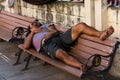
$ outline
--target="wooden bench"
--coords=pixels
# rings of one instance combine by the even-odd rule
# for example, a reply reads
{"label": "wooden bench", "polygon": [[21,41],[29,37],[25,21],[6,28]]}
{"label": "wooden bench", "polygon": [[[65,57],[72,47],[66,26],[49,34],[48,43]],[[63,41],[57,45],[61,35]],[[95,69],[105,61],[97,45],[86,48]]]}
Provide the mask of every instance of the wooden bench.
{"label": "wooden bench", "polygon": [[12,36],[12,32],[15,27],[22,27],[27,28],[28,26],[34,19],[32,18],[27,17],[18,15],[16,14],[10,13],[6,11],[2,10],[0,13],[0,38],[6,41],[9,41],[10,40]]}
{"label": "wooden bench", "polygon": [[[109,72],[107,71],[111,68],[114,57],[115,54],[119,44],[119,42],[113,41],[109,39],[108,39],[104,41],[99,40],[99,38],[93,37],[83,34],[84,35],[81,35],[76,43],[72,48],[72,49],[69,53],[74,56],[82,63],[88,66],[89,66],[89,70],[85,73],[84,73],[78,69],[65,64],[62,62],[61,61],[52,59],[46,56],[41,53],[36,52],[36,50],[34,49],[29,49],[27,50],[23,48],[23,44],[21,44],[20,43],[19,48],[22,50],[28,53],[29,54],[28,57],[24,70],[28,68],[28,65],[32,55],[46,62],[67,72],[78,77],[82,77],[84,75],[82,74],[87,74],[93,72],[91,73],[96,73],[100,72],[98,73]],[[61,31],[66,31],[66,29],[62,28],[57,28]]]}
{"label": "wooden bench", "polygon": [[[76,43],[72,48],[72,49],[69,53],[74,56],[78,58],[78,59],[81,63],[86,64],[89,66],[90,66],[92,62],[93,66],[88,72],[85,73],[89,73],[89,71],[94,72],[104,72],[108,71],[111,67],[114,57],[115,54],[119,44],[119,42],[116,42],[108,39],[104,41],[100,41],[99,39],[95,37],[91,37],[86,35],[81,35]],[[27,26],[35,19],[27,17],[14,14],[5,11],[1,11],[0,16],[0,38],[1,38],[7,41],[11,38],[11,34],[13,29],[18,26],[21,26],[27,28]],[[23,44],[21,44],[18,46],[20,49],[19,54],[17,60],[16,59],[16,64],[18,64],[20,59],[20,57],[22,53],[22,51],[24,51],[28,53],[28,58],[26,62],[25,68],[23,69],[27,69],[28,67],[29,62],[31,58],[31,56],[34,56],[52,65],[61,69],[78,77],[82,77],[83,73],[83,72],[76,68],[69,66],[58,60],[55,60],[48,57],[40,53],[36,52],[36,50],[31,48],[27,50],[23,48]],[[66,31],[67,29],[59,27],[56,27],[61,31]]]}

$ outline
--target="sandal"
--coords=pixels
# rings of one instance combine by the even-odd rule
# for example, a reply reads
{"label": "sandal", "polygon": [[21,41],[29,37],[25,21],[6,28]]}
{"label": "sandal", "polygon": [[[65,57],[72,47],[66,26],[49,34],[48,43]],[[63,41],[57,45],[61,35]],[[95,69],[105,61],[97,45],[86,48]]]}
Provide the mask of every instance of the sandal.
{"label": "sandal", "polygon": [[111,35],[113,34],[114,30],[114,29],[111,25],[110,27],[102,32],[100,36],[100,40],[102,40],[102,41],[106,39]]}

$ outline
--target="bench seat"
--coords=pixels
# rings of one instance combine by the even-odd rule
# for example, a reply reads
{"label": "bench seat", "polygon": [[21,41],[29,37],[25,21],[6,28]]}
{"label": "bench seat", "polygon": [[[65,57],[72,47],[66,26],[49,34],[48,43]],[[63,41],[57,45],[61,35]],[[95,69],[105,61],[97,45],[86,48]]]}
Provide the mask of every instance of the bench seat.
{"label": "bench seat", "polygon": [[36,52],[36,50],[34,49],[25,50],[23,47],[23,44],[21,44],[18,46],[21,50],[22,49],[26,52],[44,61],[52,65],[65,71],[79,77],[81,74],[82,76],[82,72],[80,70],[67,65],[57,60],[52,59],[46,56],[41,53]]}

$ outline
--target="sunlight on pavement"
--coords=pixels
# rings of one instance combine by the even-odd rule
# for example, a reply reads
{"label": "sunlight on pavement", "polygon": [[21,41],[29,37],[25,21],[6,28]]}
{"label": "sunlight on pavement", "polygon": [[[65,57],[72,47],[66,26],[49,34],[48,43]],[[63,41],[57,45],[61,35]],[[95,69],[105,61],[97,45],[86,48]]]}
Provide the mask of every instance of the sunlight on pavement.
{"label": "sunlight on pavement", "polygon": [[9,58],[2,53],[0,53],[0,58],[4,60],[5,62],[9,62],[11,60]]}

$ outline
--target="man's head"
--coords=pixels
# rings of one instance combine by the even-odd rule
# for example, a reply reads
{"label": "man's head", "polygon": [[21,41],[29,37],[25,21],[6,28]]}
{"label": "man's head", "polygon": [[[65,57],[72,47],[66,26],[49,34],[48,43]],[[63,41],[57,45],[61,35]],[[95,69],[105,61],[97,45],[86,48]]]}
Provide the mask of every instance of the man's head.
{"label": "man's head", "polygon": [[30,30],[39,28],[42,24],[40,23],[38,19],[34,20],[30,25]]}

